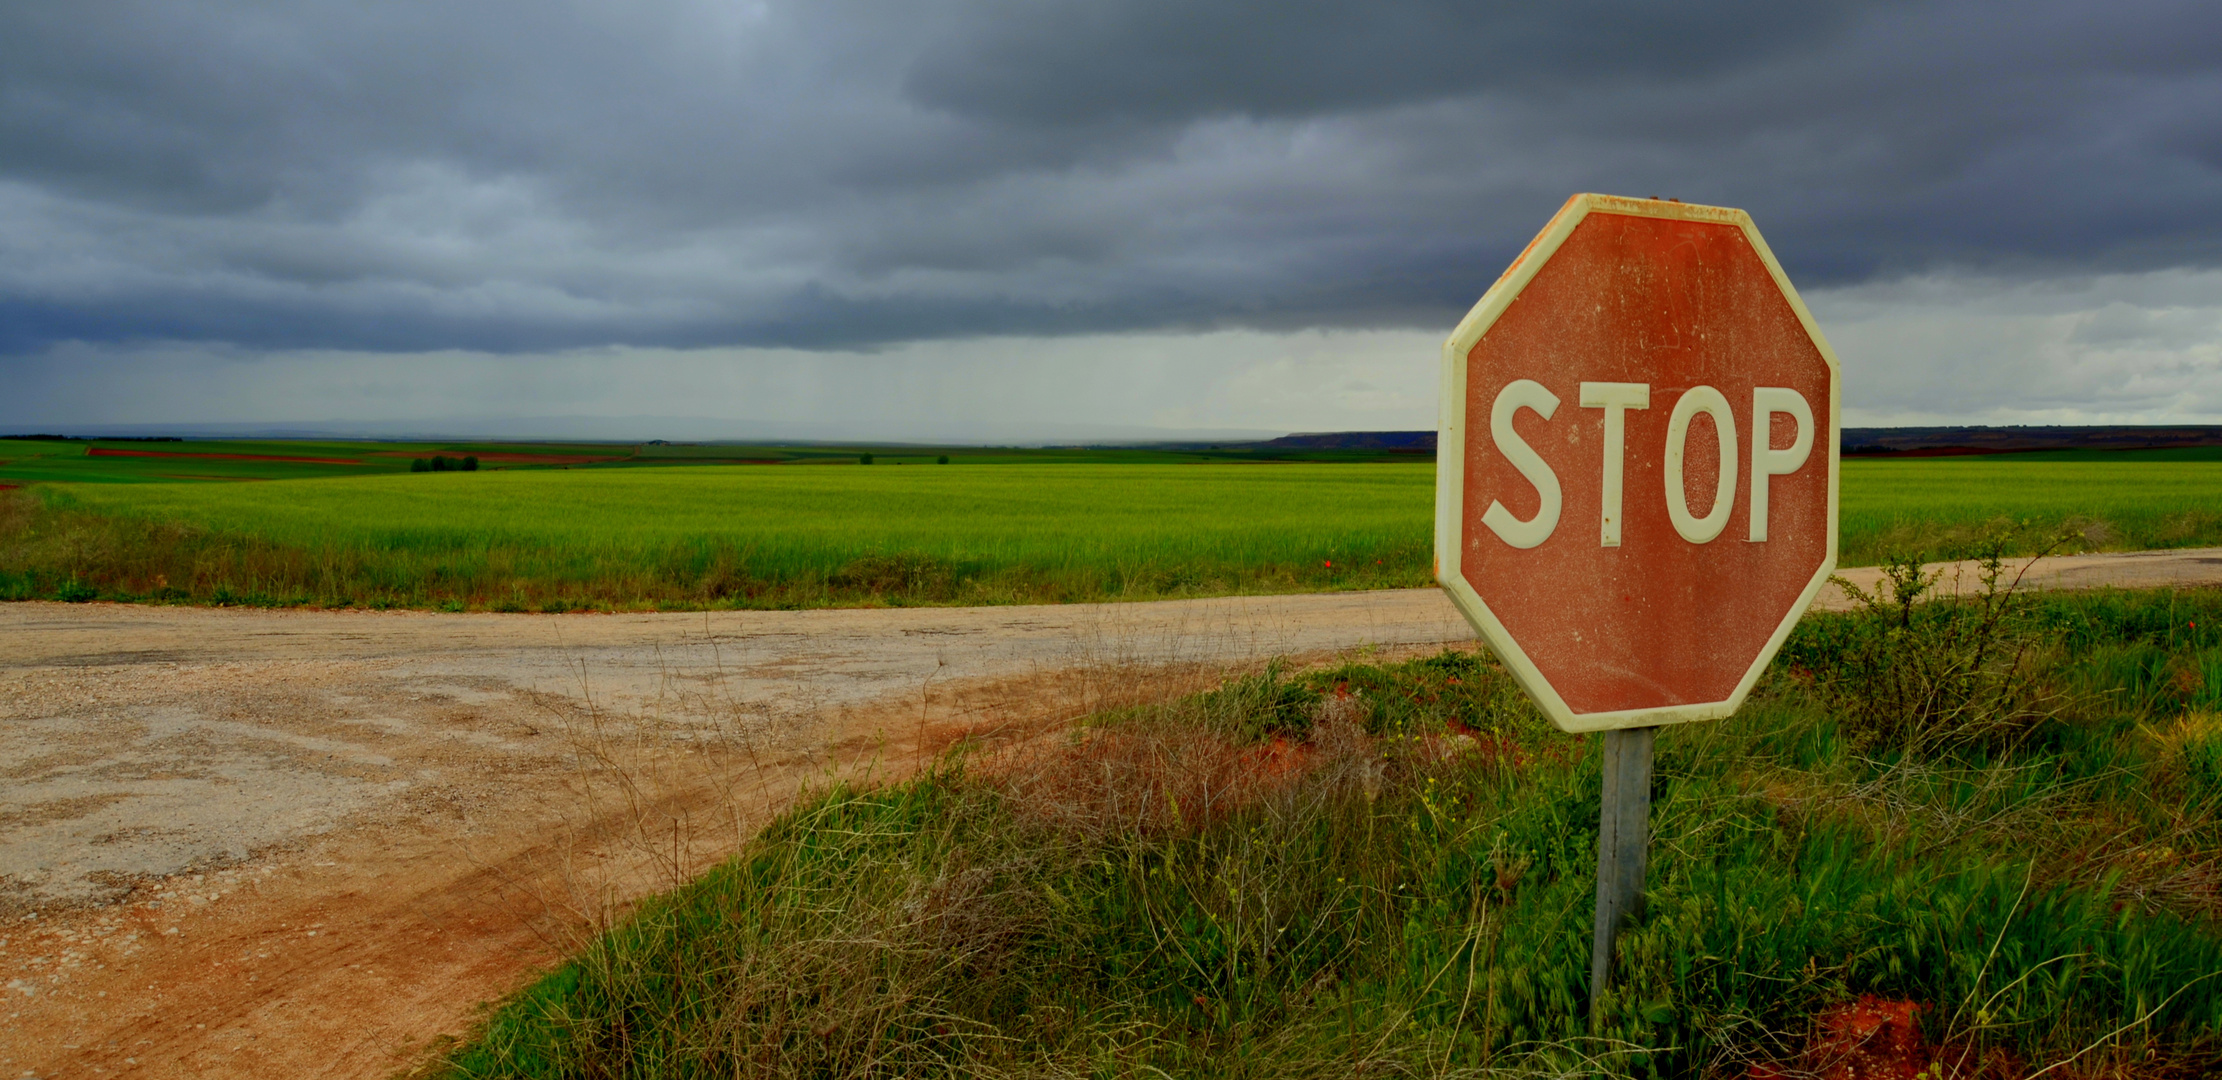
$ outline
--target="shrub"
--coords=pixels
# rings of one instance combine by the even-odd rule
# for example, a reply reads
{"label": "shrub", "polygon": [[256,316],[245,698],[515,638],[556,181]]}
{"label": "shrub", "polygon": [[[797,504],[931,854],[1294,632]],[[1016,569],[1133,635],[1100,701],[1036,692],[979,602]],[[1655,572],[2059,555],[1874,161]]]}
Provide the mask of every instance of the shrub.
{"label": "shrub", "polygon": [[466,456],[462,459],[461,466],[461,471],[472,472],[477,471],[479,467],[479,459],[475,456]]}
{"label": "shrub", "polygon": [[945,465],[950,463],[950,455],[943,454],[938,456],[937,460],[937,464]]}
{"label": "shrub", "polygon": [[456,467],[456,463],[451,459],[443,455],[435,455],[431,460],[432,471],[438,472],[453,471]]}
{"label": "shrub", "polygon": [[1810,621],[1785,652],[1785,659],[1815,674],[1817,687],[1847,736],[1861,746],[1919,756],[1965,748],[1997,749],[2020,740],[2056,707],[2042,660],[2051,653],[2060,634],[2032,613],[2027,594],[2018,590],[2019,576],[2007,577],[2004,539],[1992,538],[1978,560],[1980,589],[1971,595],[1938,596],[1939,572],[1924,572],[1922,554],[1896,556],[1883,563],[1884,579],[1871,594],[1840,577],[1834,579],[1858,604],[1849,619]]}
{"label": "shrub", "polygon": [[860,464],[866,465],[870,465],[874,463],[874,454],[866,453],[859,456]]}
{"label": "shrub", "polygon": [[431,462],[423,458],[417,458],[412,460],[410,467],[412,472],[426,472],[431,470],[432,466]]}

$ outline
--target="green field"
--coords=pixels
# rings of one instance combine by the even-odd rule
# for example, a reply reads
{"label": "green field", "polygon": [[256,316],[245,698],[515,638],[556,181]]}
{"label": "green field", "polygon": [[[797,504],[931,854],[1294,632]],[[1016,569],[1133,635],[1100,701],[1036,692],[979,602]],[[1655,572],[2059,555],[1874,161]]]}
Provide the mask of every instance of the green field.
{"label": "green field", "polygon": [[[330,443],[289,442],[61,443],[0,440],[0,484],[32,485],[0,494],[0,596],[529,610],[850,604],[1054,602],[1427,585],[1430,579],[1433,466],[1387,455],[1323,451],[1331,460],[1261,459],[1249,451]],[[1841,564],[1870,565],[1895,552],[1960,557],[2003,530],[2013,551],[2037,550],[2065,530],[2067,551],[2222,545],[2222,462],[2203,452],[2157,451],[1845,461],[1842,475]],[[484,456],[478,473],[411,474],[410,460],[435,454]],[[279,457],[344,459],[342,464],[275,460]]]}
{"label": "green field", "polygon": [[2133,550],[2222,544],[2222,462],[2197,452],[2131,451],[2103,454],[2092,452],[1917,459],[1845,461],[1841,473],[1840,538],[1844,565],[1872,565],[1890,553],[1923,551],[1956,557],[1971,549],[1976,534],[2002,523],[2023,527],[2032,539],[2063,527],[2074,534],[2073,550]]}
{"label": "green field", "polygon": [[[1493,662],[1461,651],[1395,666],[1357,664],[1288,678],[1273,670],[1173,704],[1099,715],[1033,754],[950,760],[927,777],[878,791],[835,790],[805,801],[699,880],[654,898],[498,1009],[445,1064],[453,1077],[1087,1076],[1092,1077],[1694,1077],[2190,1078],[2222,1065],[2222,595],[2213,592],[2057,595],[1991,610],[1975,603],[1809,617],[1744,709],[1728,720],[1664,728],[1658,739],[1645,910],[1619,939],[1619,983],[1586,1020],[1600,774],[1598,740],[1553,731]],[[1865,994],[1911,1023],[1870,1037],[1844,1013]]]}
{"label": "green field", "polygon": [[651,604],[780,606],[849,601],[970,603],[1125,598],[1423,584],[1427,570],[1429,465],[1041,465],[1017,464],[993,468],[940,467],[587,469],[394,476],[221,485],[81,485],[16,496],[25,507],[9,536],[7,571],[96,583],[102,591],[154,596],[307,599],[315,602],[549,608]]}

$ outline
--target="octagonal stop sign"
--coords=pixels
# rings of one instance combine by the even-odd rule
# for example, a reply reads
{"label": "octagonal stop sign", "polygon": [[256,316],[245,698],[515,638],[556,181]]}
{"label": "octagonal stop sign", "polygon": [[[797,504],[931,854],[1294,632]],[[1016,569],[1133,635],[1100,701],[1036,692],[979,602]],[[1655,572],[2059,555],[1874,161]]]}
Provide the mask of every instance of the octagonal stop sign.
{"label": "octagonal stop sign", "polygon": [[1571,199],[1463,320],[1445,346],[1437,516],[1437,576],[1453,600],[1546,714],[1567,731],[1608,730],[1716,718],[1733,711],[1833,570],[1836,555],[1839,373],[1836,359],[1748,216],[1742,210],[1584,194]]}

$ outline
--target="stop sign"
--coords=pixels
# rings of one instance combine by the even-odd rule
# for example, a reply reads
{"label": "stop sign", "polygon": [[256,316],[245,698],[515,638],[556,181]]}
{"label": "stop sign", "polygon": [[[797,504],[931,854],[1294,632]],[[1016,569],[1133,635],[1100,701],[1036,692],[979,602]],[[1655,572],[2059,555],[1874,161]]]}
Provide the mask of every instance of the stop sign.
{"label": "stop sign", "polygon": [[1733,712],[1833,570],[1836,556],[1839,370],[1830,348],[1746,213],[1740,210],[1586,194],[1573,196],[1463,320],[1445,345],[1435,570],[1447,593],[1546,714],[1563,730],[1592,731],[1717,718]]}

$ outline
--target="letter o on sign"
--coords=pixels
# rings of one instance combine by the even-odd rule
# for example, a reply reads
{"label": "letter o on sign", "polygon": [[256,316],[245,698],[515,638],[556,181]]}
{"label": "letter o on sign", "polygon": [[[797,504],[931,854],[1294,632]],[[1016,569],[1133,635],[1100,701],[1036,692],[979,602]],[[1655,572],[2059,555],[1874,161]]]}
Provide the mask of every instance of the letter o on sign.
{"label": "letter o on sign", "polygon": [[[1671,413],[1666,438],[1663,474],[1667,513],[1678,535],[1694,544],[1711,542],[1724,530],[1733,509],[1738,467],[1734,420],[1726,397],[1712,386],[1698,385],[1681,395]],[[1712,506],[1704,517],[1694,517],[1688,509],[1684,462],[1687,441],[1692,420],[1701,412],[1712,418],[1719,449],[1719,473]]]}

